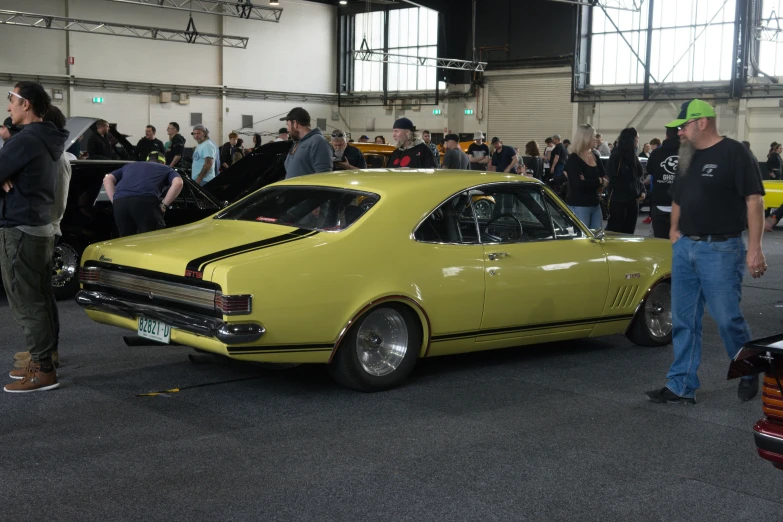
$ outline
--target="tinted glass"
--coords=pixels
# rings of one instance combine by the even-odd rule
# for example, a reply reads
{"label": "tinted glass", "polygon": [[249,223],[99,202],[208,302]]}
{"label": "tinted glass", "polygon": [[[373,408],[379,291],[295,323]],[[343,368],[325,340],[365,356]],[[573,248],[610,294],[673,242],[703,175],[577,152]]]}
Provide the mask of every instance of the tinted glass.
{"label": "tinted glass", "polygon": [[256,193],[217,216],[218,219],[229,219],[277,224],[312,230],[333,231],[343,230],[352,225],[379,200],[379,196],[375,194],[347,190],[318,187],[274,187]]}
{"label": "tinted glass", "polygon": [[414,235],[415,239],[422,242],[468,244],[477,244],[479,241],[469,194],[464,192],[454,196],[435,210],[429,216],[417,229]]}

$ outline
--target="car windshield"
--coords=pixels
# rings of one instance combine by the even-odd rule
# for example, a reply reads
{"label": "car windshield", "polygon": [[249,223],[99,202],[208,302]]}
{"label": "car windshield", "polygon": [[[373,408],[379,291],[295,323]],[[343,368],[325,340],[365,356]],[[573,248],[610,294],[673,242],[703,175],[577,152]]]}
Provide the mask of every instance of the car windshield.
{"label": "car windshield", "polygon": [[320,187],[273,187],[260,191],[219,214],[215,218],[270,223],[312,230],[331,231],[341,231],[352,225],[381,198],[375,194],[349,190]]}

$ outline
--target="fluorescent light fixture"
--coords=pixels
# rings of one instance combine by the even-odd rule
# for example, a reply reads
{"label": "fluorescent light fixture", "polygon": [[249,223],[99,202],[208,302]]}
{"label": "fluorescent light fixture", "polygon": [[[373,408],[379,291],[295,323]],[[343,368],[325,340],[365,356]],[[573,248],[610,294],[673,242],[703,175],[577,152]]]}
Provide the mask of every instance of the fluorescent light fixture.
{"label": "fluorescent light fixture", "polygon": [[347,5],[347,0],[340,0],[340,5]]}
{"label": "fluorescent light fixture", "polygon": [[279,6],[279,0],[270,0],[269,5],[274,6]]}

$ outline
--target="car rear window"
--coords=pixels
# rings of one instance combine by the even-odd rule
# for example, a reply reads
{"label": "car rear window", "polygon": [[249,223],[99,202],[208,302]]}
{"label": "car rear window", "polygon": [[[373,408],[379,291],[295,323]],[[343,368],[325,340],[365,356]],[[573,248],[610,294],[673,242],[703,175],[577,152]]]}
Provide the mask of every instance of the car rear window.
{"label": "car rear window", "polygon": [[312,230],[331,231],[341,231],[352,225],[380,199],[377,194],[349,190],[318,187],[274,187],[257,192],[216,216],[217,219],[228,219],[276,224]]}

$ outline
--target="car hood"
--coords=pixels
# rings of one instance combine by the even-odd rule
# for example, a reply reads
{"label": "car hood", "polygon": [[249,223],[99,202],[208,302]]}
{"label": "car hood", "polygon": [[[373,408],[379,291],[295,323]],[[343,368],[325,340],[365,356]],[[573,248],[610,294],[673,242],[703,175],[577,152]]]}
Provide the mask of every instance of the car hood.
{"label": "car hood", "polygon": [[144,234],[124,237],[90,245],[83,255],[84,262],[95,261],[180,276],[188,276],[208,280],[217,263],[246,253],[275,253],[279,250],[288,250],[301,241],[315,235],[312,231],[272,224],[208,218],[191,224]]}
{"label": "car hood", "polygon": [[285,174],[284,160],[286,155],[294,143],[288,141],[274,142],[263,145],[231,166],[226,170],[204,185],[202,189],[218,201],[226,203],[232,203],[261,188],[284,178]]}

